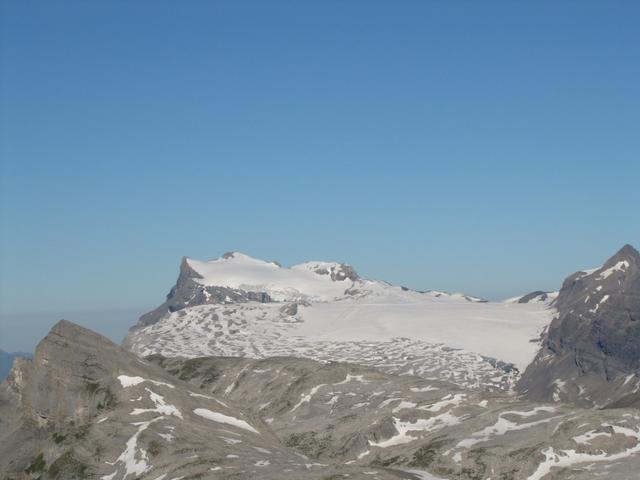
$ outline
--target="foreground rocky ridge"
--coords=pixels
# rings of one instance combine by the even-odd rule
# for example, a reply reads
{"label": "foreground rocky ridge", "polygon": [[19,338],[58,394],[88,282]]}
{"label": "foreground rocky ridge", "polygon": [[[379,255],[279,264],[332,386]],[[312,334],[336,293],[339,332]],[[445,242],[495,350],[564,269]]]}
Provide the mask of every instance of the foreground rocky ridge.
{"label": "foreground rocky ridge", "polygon": [[[0,385],[0,479],[95,479],[109,480],[134,479],[263,478],[267,479],[330,478],[338,473],[353,478],[373,478],[364,474],[361,467],[320,465],[281,443],[268,425],[260,418],[203,392],[158,367],[127,352],[103,337],[71,323],[62,320],[39,345],[34,360],[18,359],[8,379]],[[418,477],[391,470],[381,470],[376,476],[381,479],[410,478]]]}
{"label": "foreground rocky ridge", "polygon": [[566,279],[553,305],[558,311],[543,339],[542,347],[534,361],[527,369],[519,382],[518,389],[532,400],[573,402],[583,406],[640,405],[640,272],[640,253],[630,245],[626,245],[598,269],[577,272]]}
{"label": "foreground rocky ridge", "polygon": [[565,405],[530,403],[505,394],[462,389],[450,383],[406,375],[393,375],[357,365],[287,357],[258,360],[243,358],[167,358],[156,355],[143,360],[125,351],[99,335],[62,320],[39,345],[34,360],[18,360],[9,378],[0,385],[0,479],[98,478],[103,480],[252,479],[339,479],[511,479],[515,480],[586,479],[602,474],[612,479],[629,479],[640,465],[640,415],[636,409],[585,410]]}

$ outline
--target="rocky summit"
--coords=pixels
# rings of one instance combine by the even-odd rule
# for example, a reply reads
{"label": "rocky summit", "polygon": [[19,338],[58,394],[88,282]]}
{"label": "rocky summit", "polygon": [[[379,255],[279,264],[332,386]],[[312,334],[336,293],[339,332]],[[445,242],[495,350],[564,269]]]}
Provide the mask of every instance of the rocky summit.
{"label": "rocky summit", "polygon": [[599,268],[575,273],[566,279],[553,305],[557,312],[544,337],[542,346],[535,359],[527,368],[518,385],[519,390],[532,400],[573,402],[581,405],[603,407],[621,402],[625,404],[635,404],[639,398],[640,382],[640,266],[640,253],[630,245],[626,245]]}

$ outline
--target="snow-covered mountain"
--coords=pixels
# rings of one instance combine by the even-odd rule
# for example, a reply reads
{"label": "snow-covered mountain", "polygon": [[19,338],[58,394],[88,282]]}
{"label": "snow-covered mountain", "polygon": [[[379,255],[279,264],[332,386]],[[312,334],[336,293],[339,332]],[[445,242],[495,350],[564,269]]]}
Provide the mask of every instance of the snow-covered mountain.
{"label": "snow-covered mountain", "polygon": [[206,262],[183,258],[178,280],[161,306],[143,316],[126,338],[125,346],[142,355],[158,353],[168,356],[188,356],[228,355],[261,358],[283,355],[295,355],[321,360],[344,360],[381,368],[392,373],[411,373],[455,382],[466,387],[489,386],[495,388],[509,388],[517,368],[521,372],[536,355],[540,336],[553,317],[554,309],[549,306],[553,296],[536,297],[537,301],[489,302],[472,296],[435,291],[420,292],[382,282],[360,278],[352,266],[334,262],[308,262],[288,268],[239,253],[230,253],[214,260]]}

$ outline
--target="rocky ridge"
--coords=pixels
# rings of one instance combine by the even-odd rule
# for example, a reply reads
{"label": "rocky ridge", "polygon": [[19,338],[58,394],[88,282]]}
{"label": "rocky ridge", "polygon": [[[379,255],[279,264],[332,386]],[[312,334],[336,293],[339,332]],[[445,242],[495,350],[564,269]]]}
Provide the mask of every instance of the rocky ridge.
{"label": "rocky ridge", "polygon": [[602,475],[615,480],[629,479],[640,465],[640,414],[634,409],[592,410],[565,405],[529,402],[507,394],[462,389],[450,383],[407,375],[390,375],[371,368],[339,362],[323,363],[293,357],[264,359],[230,358],[167,358],[156,355],[142,360],[90,331],[63,320],[39,345],[34,360],[18,359],[9,378],[0,385],[0,479],[99,479],[103,480],[250,479],[340,479],[449,479],[468,480],[495,478],[516,480],[589,479]]}
{"label": "rocky ridge", "polygon": [[[267,479],[330,478],[338,473],[353,478],[369,478],[360,466],[321,465],[280,442],[269,425],[257,416],[183,381],[160,368],[126,351],[99,335],[66,321],[60,321],[39,345],[33,360],[18,359],[8,379],[0,385],[0,479],[99,479],[103,480],[140,479],[238,479],[263,478]],[[391,470],[381,470],[376,476],[381,479],[418,478]]]}

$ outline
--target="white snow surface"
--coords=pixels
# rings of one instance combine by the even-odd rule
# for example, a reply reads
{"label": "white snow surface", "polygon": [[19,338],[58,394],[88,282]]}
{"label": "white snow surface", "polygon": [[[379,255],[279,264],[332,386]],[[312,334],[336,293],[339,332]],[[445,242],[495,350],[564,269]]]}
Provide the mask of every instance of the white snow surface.
{"label": "white snow surface", "polygon": [[[122,454],[118,457],[114,463],[106,463],[113,465],[122,464],[124,467],[124,473],[122,478],[126,478],[128,475],[132,474],[137,477],[151,468],[148,462],[148,456],[146,451],[138,447],[137,443],[139,435],[153,423],[162,417],[157,417],[150,421],[135,423],[133,425],[138,427],[137,431],[132,435],[126,443],[126,447]],[[112,480],[119,471],[118,467],[112,474],[103,476],[101,480]]]}
{"label": "white snow surface", "polygon": [[539,348],[539,344],[529,341],[539,336],[540,331],[549,324],[555,311],[541,303],[527,304],[479,303],[447,297],[434,298],[413,292],[403,292],[390,287],[382,292],[353,300],[349,299],[340,302],[324,303],[299,308],[300,317],[304,320],[291,334],[304,337],[313,341],[384,341],[398,337],[443,344],[515,364],[522,372],[535,356]]}
{"label": "white snow surface", "polygon": [[625,260],[618,262],[613,266],[609,268],[604,270],[599,274],[598,279],[606,279],[614,273],[618,271],[624,272],[629,266],[629,262]]}
{"label": "white snow surface", "polygon": [[182,419],[183,417],[181,413],[176,406],[166,403],[164,397],[154,392],[148,388],[145,388],[149,395],[150,400],[155,404],[155,408],[151,409],[145,409],[137,408],[132,411],[130,415],[137,415],[151,412],[158,413],[165,416],[170,416],[172,415]]}
{"label": "white snow surface", "polygon": [[143,378],[139,376],[134,376],[120,375],[117,377],[120,382],[123,388],[127,388],[133,386],[135,386],[143,382],[149,382],[156,385],[161,386],[165,386],[171,388],[176,388],[172,385],[167,383]]}
{"label": "white snow surface", "polygon": [[202,408],[198,408],[194,410],[195,414],[202,417],[215,422],[227,424],[258,434],[260,433],[254,428],[250,424],[243,420],[217,412]]}
{"label": "white snow surface", "polygon": [[329,262],[308,262],[288,268],[280,266],[273,262],[267,262],[239,253],[235,252],[230,255],[206,262],[191,259],[187,260],[189,266],[204,278],[195,280],[199,283],[209,286],[222,286],[250,291],[266,292],[274,299],[279,300],[308,299],[327,301],[344,295],[345,290],[353,286],[354,282],[348,279],[333,281],[330,274],[331,270],[340,271],[342,267],[339,263]]}

